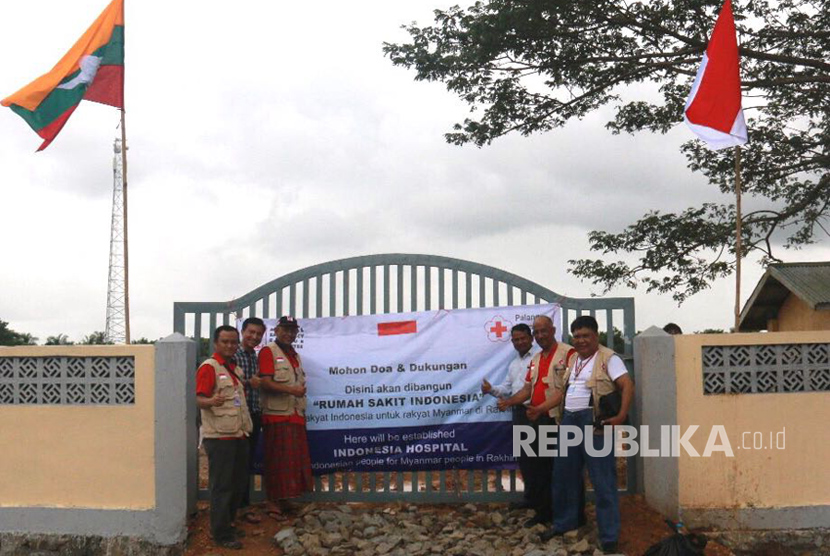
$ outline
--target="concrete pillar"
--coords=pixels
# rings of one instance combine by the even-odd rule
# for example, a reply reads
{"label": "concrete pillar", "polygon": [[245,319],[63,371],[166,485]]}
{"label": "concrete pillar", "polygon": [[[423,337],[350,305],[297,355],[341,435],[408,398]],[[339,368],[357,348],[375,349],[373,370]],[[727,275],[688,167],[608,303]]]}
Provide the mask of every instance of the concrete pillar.
{"label": "concrete pillar", "polygon": [[[661,437],[660,430],[662,426],[677,425],[677,403],[675,353],[674,338],[659,328],[652,326],[634,338],[634,354],[636,383],[635,394],[635,404],[639,416],[640,425],[648,425],[649,446],[652,448],[661,446]],[[638,454],[637,477],[637,491],[644,494],[648,504],[656,510],[672,519],[678,519],[678,502],[679,474],[678,457],[643,457]]]}
{"label": "concrete pillar", "polygon": [[196,343],[181,334],[175,333],[156,343],[155,368],[155,391],[156,441],[155,446],[156,476],[156,509],[153,528],[156,539],[160,544],[173,544],[183,541],[186,536],[188,515],[196,510],[197,478],[192,471],[197,468],[197,443],[195,385]]}

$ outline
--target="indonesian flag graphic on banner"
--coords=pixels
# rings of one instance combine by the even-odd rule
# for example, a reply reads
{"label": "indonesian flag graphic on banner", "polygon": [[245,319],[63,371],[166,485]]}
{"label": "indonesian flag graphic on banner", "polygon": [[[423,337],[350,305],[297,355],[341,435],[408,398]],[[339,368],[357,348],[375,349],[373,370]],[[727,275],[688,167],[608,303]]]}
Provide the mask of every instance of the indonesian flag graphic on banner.
{"label": "indonesian flag graphic on banner", "polygon": [[715,150],[741,145],[747,142],[747,130],[741,105],[739,58],[735,27],[730,0],[726,0],[721,10],[708,45],[685,106],[684,119],[695,134]]}

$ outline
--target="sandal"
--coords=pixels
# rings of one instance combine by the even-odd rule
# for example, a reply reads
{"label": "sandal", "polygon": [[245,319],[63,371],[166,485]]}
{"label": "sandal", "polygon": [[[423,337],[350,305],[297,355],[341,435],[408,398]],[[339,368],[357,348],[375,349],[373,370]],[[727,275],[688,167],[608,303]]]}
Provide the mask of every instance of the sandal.
{"label": "sandal", "polygon": [[265,511],[265,513],[268,517],[273,519],[278,522],[287,521],[288,517],[278,510],[274,509],[270,509]]}
{"label": "sandal", "polygon": [[257,515],[253,512],[247,512],[243,515],[243,519],[249,523],[254,524],[258,524],[262,521],[261,517]]}

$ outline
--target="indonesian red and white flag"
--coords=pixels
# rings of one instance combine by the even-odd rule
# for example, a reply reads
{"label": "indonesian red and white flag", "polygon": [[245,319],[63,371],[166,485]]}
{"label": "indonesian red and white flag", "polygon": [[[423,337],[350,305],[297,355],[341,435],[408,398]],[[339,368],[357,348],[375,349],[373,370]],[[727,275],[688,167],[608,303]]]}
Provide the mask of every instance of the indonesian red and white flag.
{"label": "indonesian red and white flag", "polygon": [[735,26],[732,11],[731,0],[726,0],[721,10],[708,45],[685,106],[684,119],[695,134],[705,142],[711,149],[716,150],[744,144],[748,141],[746,125],[741,105],[739,58]]}

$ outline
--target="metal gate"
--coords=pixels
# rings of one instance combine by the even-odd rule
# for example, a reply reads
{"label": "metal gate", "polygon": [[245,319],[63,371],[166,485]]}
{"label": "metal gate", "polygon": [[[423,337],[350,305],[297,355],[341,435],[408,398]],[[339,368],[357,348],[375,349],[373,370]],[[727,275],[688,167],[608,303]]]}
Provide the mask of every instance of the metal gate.
{"label": "metal gate", "polygon": [[[284,275],[238,298],[225,302],[174,302],[174,331],[195,339],[198,346],[205,346],[216,326],[252,316],[274,318],[284,314],[305,318],[519,305],[556,302],[562,306],[563,337],[567,337],[570,323],[579,315],[589,314],[595,317],[606,337],[606,346],[619,350],[629,370],[633,374],[634,298],[569,298],[514,274],[490,266],[442,256],[409,254],[380,254],[337,260],[313,266]],[[494,502],[520,499],[516,471],[488,470],[481,471],[445,470],[447,471],[339,473],[315,477],[315,489],[306,498],[318,501],[379,501],[402,500],[410,502]],[[624,492],[635,492],[635,458],[628,458]],[[632,408],[630,419],[635,426],[639,419]],[[200,350],[200,358],[210,354]],[[263,494],[256,488],[257,499]]]}

